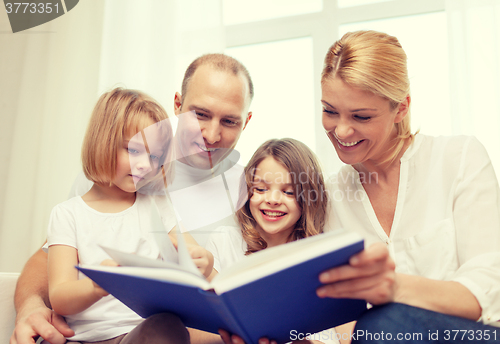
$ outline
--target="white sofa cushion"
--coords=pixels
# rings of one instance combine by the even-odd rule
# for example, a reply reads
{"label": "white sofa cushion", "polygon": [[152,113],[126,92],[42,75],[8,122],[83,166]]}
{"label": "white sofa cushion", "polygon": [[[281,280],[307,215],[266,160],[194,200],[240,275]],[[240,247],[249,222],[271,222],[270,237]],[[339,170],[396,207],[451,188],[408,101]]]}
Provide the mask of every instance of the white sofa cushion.
{"label": "white sofa cushion", "polygon": [[0,343],[8,343],[11,336],[14,328],[15,318],[14,297],[14,293],[19,273],[0,273]]}

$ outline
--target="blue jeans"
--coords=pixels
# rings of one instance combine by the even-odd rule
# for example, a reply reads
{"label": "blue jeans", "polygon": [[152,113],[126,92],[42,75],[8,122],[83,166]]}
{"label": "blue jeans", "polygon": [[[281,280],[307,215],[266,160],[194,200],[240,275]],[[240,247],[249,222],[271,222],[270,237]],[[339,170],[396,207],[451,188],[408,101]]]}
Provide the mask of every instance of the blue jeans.
{"label": "blue jeans", "polygon": [[463,318],[443,314],[398,303],[391,303],[386,305],[374,307],[366,312],[358,321],[354,330],[352,343],[449,343],[500,343],[500,328],[490,326]]}

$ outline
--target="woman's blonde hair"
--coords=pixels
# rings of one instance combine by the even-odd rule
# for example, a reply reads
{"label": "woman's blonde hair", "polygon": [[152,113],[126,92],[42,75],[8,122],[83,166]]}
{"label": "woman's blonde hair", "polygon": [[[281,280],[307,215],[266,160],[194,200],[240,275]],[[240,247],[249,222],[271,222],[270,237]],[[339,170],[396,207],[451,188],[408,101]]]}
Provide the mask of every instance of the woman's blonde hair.
{"label": "woman's blonde hair", "polygon": [[116,88],[111,91],[104,93],[99,99],[93,110],[82,145],[82,160],[83,170],[86,178],[98,184],[112,184],[116,173],[117,156],[118,150],[122,148],[124,138],[127,136],[131,137],[151,124],[151,119],[157,125],[161,127],[162,135],[165,139],[162,143],[164,153],[160,160],[159,169],[163,165],[168,181],[171,175],[170,166],[172,132],[167,113],[159,103],[144,93],[136,90]]}
{"label": "woman's blonde hair", "polygon": [[[410,86],[407,68],[407,57],[397,38],[384,33],[373,31],[358,31],[347,33],[332,45],[326,54],[322,76],[322,86],[326,80],[338,78],[350,86],[369,91],[386,99],[390,102],[391,109],[395,109],[410,95]],[[415,135],[411,133],[410,122],[410,110],[401,122],[395,123],[397,134],[392,151],[387,161],[393,161],[401,151],[407,141],[411,142]]]}
{"label": "woman's blonde hair", "polygon": [[266,248],[267,244],[255,228],[257,224],[251,213],[249,204],[254,188],[254,177],[259,164],[267,157],[271,157],[281,164],[289,171],[296,199],[300,207],[302,214],[288,240],[293,241],[321,233],[324,225],[328,199],[324,181],[320,166],[314,153],[302,142],[289,138],[268,140],[258,148],[244,169],[244,180],[242,184],[242,194],[239,200],[246,200],[236,213],[237,218],[241,228],[243,237],[248,247],[246,255]]}

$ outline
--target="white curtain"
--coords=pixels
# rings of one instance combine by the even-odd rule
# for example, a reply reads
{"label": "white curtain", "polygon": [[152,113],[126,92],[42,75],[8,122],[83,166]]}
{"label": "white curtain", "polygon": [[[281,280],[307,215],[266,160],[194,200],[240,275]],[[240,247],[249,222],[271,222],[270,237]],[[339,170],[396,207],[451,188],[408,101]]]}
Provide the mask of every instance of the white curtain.
{"label": "white curtain", "polygon": [[447,0],[446,5],[449,37],[451,113],[454,134],[460,134],[475,135],[485,146],[489,154],[498,177],[500,177],[500,0]]}
{"label": "white curtain", "polygon": [[73,181],[80,170],[80,148],[89,115],[99,95],[115,86],[140,89],[151,95],[163,104],[169,114],[173,116],[173,99],[175,91],[179,91],[184,71],[191,60],[204,53],[224,51],[224,41],[220,0],[150,0],[146,1],[124,0],[80,1],[75,8],[60,18],[24,32],[12,34],[6,12],[0,11],[0,97],[1,148],[0,156],[0,271],[20,271],[26,261],[44,242],[51,208],[66,199]]}
{"label": "white curtain", "polygon": [[9,33],[10,27],[5,11],[0,14],[1,25],[0,44],[1,78],[0,77],[2,145],[0,189],[0,271],[19,271],[27,259],[44,241],[48,217],[52,206],[64,200],[77,173],[82,132],[88,114],[96,97],[100,55],[102,16],[102,3],[93,2],[83,2],[65,15],[40,27],[15,34]]}

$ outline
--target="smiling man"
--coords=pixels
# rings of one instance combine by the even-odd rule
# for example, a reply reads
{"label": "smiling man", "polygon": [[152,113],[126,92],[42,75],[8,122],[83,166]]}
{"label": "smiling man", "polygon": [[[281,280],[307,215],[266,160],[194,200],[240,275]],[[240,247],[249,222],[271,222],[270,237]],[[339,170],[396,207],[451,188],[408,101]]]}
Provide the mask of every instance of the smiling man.
{"label": "smiling man", "polygon": [[[176,92],[174,102],[174,110],[179,120],[175,137],[177,149],[180,158],[175,162],[175,172],[174,183],[168,188],[172,200],[178,209],[185,226],[202,246],[211,229],[232,220],[230,215],[234,208],[228,198],[236,201],[238,184],[242,169],[236,163],[240,155],[234,149],[241,134],[253,114],[248,111],[253,95],[253,86],[249,73],[241,63],[231,57],[221,54],[211,54],[202,56],[191,63],[186,71],[182,85],[182,95]],[[66,343],[64,335],[71,336],[72,332],[61,317],[52,312],[48,307],[47,255],[41,248],[29,260],[20,276],[16,291],[15,301],[17,312],[16,327],[11,339],[11,344],[33,343],[33,338],[41,336],[53,344]],[[91,185],[86,179],[76,181],[70,196],[82,195],[90,189]],[[215,337],[197,338],[193,336],[191,342],[208,343],[213,341]],[[194,212],[198,220],[193,222]],[[213,209],[219,209],[214,216]]]}
{"label": "smiling man", "polygon": [[[238,203],[238,190],[243,168],[237,164],[240,155],[234,149],[242,132],[251,118],[252,113],[248,111],[253,95],[253,86],[250,76],[244,66],[233,58],[220,54],[209,54],[196,59],[186,70],[182,86],[182,95],[176,92],[174,102],[174,109],[179,122],[175,136],[177,159],[175,166],[175,180],[168,188],[172,201],[182,220],[184,226],[193,236],[200,245],[204,246],[213,230],[219,227],[235,224],[233,215]],[[196,210],[196,217],[192,214]]]}
{"label": "smiling man", "polygon": [[179,116],[182,112],[194,111],[198,120],[199,128],[195,126],[184,126],[180,119],[180,129],[176,134],[176,138],[182,143],[178,147],[181,151],[181,162],[200,169],[210,169],[222,162],[234,148],[242,132],[245,128],[252,115],[248,110],[253,96],[253,86],[248,72],[238,61],[221,54],[213,54],[200,57],[189,66],[185,74],[182,89],[182,94],[176,93],[174,103],[175,113]]}

